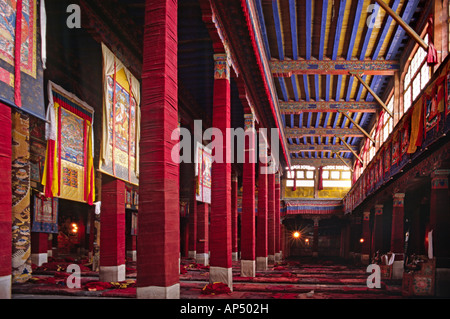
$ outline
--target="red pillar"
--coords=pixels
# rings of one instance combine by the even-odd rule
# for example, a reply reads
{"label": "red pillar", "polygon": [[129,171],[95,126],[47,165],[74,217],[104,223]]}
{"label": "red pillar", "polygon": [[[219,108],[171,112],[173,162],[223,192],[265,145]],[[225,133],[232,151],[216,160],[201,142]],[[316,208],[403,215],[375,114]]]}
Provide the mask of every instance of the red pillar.
{"label": "red pillar", "polygon": [[370,248],[371,240],[370,242],[371,237],[370,226],[370,212],[364,212],[363,214],[362,227],[362,235],[361,240],[364,240],[361,244],[361,260],[364,264],[368,264],[370,261]]}
{"label": "red pillar", "polygon": [[239,258],[238,243],[238,178],[235,174],[232,177],[232,195],[231,193],[232,201],[232,212],[231,210],[232,216],[232,260],[236,262]]}
{"label": "red pillar", "polygon": [[230,84],[229,76],[230,72],[226,54],[214,54],[215,63],[213,109],[213,127],[221,131],[223,138],[223,153],[222,163],[216,158],[212,165],[212,174],[211,225],[211,229],[210,248],[211,252],[210,269],[210,282],[222,282],[226,284],[232,289],[232,261],[231,220],[231,163],[227,163],[231,150],[227,148],[230,137],[226,130],[231,126]]}
{"label": "red pillar", "polygon": [[275,259],[275,174],[268,174],[268,263],[274,263]]}
{"label": "red pillar", "polygon": [[245,140],[245,147],[243,169],[243,193],[242,204],[241,227],[241,277],[255,277],[255,262],[255,195],[256,191],[255,182],[255,159],[256,137],[254,125],[255,119],[253,114],[245,114],[245,132],[248,133],[253,132]]}
{"label": "red pillar", "polygon": [[47,263],[48,261],[48,242],[49,234],[47,233],[42,233],[32,232],[31,235],[31,262],[37,266],[41,266],[43,263]]}
{"label": "red pillar", "polygon": [[268,259],[268,192],[268,175],[261,173],[262,167],[265,164],[261,163],[259,165],[258,190],[258,205],[257,228],[256,257],[256,269],[259,271],[263,271],[267,269]]}
{"label": "red pillar", "polygon": [[383,247],[383,205],[375,205],[374,222],[372,236],[372,254],[375,254],[379,250],[381,255],[382,251]]}
{"label": "red pillar", "polygon": [[313,251],[312,253],[313,257],[318,257],[318,252],[319,234],[319,218],[315,217],[317,218],[313,218]]}
{"label": "red pillar", "polygon": [[11,182],[11,162],[12,148],[11,144],[12,136],[11,132],[12,130],[11,109],[7,106],[1,103],[0,104],[0,163],[0,180],[2,181],[2,185],[0,188],[0,299],[11,299],[11,275],[12,253],[12,233],[11,229],[12,221],[12,202],[11,191],[12,187]]}
{"label": "red pillar", "polygon": [[430,211],[430,220],[429,231],[432,231],[432,235],[428,237],[429,243],[431,237],[433,256],[436,261],[436,284],[435,288],[436,296],[441,297],[446,297],[450,296],[450,230],[450,208],[449,179],[450,169],[440,169],[434,171],[431,175]]}
{"label": "red pillar", "polygon": [[403,254],[405,241],[404,243],[404,201],[405,193],[396,193],[393,197],[393,211],[392,218],[391,241],[391,246],[390,251],[396,254]]}
{"label": "red pillar", "polygon": [[146,0],[145,10],[144,43],[142,78],[141,132],[140,179],[140,188],[138,228],[139,230],[137,272],[137,298],[143,298],[170,299],[179,298],[179,255],[180,251],[179,234],[180,230],[179,205],[179,164],[171,158],[172,150],[178,141],[171,139],[172,132],[178,128],[178,106],[177,61],[178,37],[177,33],[178,9],[177,0],[170,1]]}
{"label": "red pillar", "polygon": [[196,259],[197,232],[197,206],[195,186],[196,182],[194,178],[192,192],[189,204],[188,228],[188,257]]}
{"label": "red pillar", "polygon": [[405,245],[404,238],[405,238],[404,231],[404,203],[405,193],[396,193],[393,197],[393,210],[392,217],[391,240],[390,251],[395,253],[395,258],[393,268],[393,279],[399,279],[403,278],[403,274],[404,246]]}
{"label": "red pillar", "polygon": [[102,186],[102,198],[100,239],[100,281],[110,282],[113,281],[121,281],[125,280],[125,194],[125,185],[123,181],[104,176]]}
{"label": "red pillar", "polygon": [[198,217],[197,226],[197,248],[196,261],[198,264],[209,265],[209,247],[208,243],[209,237],[209,204],[199,202],[197,205],[197,219]]}
{"label": "red pillar", "polygon": [[281,260],[281,252],[280,239],[281,241],[280,234],[281,236],[280,229],[280,177],[278,173],[277,173],[275,177],[275,223],[274,221],[275,227],[275,262],[280,262]]}

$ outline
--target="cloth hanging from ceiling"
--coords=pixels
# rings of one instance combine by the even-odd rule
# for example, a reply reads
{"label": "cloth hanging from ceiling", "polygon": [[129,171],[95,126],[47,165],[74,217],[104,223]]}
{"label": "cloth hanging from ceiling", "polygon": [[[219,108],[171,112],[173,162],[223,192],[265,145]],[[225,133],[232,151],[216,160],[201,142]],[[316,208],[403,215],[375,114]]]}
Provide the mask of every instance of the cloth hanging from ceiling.
{"label": "cloth hanging from ceiling", "polygon": [[116,56],[109,50],[105,44],[102,44],[103,60],[103,115],[101,154],[99,167],[102,172],[136,185],[138,184],[139,168],[140,116],[140,83]]}
{"label": "cloth hanging from ceiling", "polygon": [[46,136],[47,142],[47,149],[42,182],[45,196],[49,198],[55,197],[87,203],[92,206],[95,198],[95,181],[93,159],[94,150],[93,131],[94,112],[93,108],[59,86],[49,81],[48,88],[49,104],[47,114]]}
{"label": "cloth hanging from ceiling", "polygon": [[292,214],[337,214],[343,212],[343,202],[340,200],[294,200],[292,201],[285,201],[285,211],[287,215]]}
{"label": "cloth hanging from ceiling", "polygon": [[32,232],[51,233],[58,233],[58,198],[44,198],[46,197],[41,195],[35,194],[33,200],[34,203],[33,208],[33,213]]}

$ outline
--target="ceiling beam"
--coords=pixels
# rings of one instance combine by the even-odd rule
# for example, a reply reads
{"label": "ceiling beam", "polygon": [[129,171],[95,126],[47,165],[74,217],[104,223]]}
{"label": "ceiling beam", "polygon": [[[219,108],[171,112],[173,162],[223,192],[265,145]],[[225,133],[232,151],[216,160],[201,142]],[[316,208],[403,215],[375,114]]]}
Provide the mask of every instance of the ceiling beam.
{"label": "ceiling beam", "polygon": [[281,114],[299,114],[305,112],[331,112],[348,111],[353,113],[356,112],[376,113],[379,108],[379,104],[375,102],[357,101],[317,101],[319,102],[311,101],[298,101],[300,102],[292,101],[287,102],[281,101],[279,103]]}
{"label": "ceiling beam", "polygon": [[[313,145],[309,144],[305,145],[298,145],[294,144],[288,146],[289,153],[295,153],[307,151],[328,152],[333,152],[331,153],[340,152],[350,152],[352,151],[348,149],[343,145],[339,144],[333,145],[327,145],[323,144],[317,145]],[[352,147],[353,152],[354,151],[358,151],[356,147]]]}
{"label": "ceiling beam", "polygon": [[352,162],[350,159],[342,159],[342,161],[338,158],[318,158],[314,159],[310,158],[295,158],[291,159],[291,166],[298,165],[305,165],[317,167],[324,166],[333,165],[335,166],[342,165],[344,162],[347,167],[351,168]]}
{"label": "ceiling beam", "polygon": [[291,138],[298,138],[308,136],[312,136],[333,137],[337,135],[348,137],[364,137],[364,135],[359,129],[355,128],[350,129],[348,128],[290,128],[285,128],[286,137]]}
{"label": "ceiling beam", "polygon": [[349,60],[297,60],[275,61],[274,60],[269,62],[272,74],[276,77],[289,77],[295,74],[312,74],[335,75],[347,75],[351,72],[362,72],[367,75],[392,75],[400,69],[400,64],[398,61],[388,60]]}

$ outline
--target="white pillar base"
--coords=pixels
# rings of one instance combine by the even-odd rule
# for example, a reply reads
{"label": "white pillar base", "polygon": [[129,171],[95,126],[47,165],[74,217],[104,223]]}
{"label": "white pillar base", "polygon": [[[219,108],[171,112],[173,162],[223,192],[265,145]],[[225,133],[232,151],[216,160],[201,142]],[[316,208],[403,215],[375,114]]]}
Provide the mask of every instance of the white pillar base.
{"label": "white pillar base", "polygon": [[241,260],[241,277],[255,277],[256,269],[255,260]]}
{"label": "white pillar base", "polygon": [[239,259],[239,253],[237,252],[232,252],[232,261],[238,261]]}
{"label": "white pillar base", "polygon": [[275,254],[274,258],[276,263],[280,262],[281,261],[281,257],[280,253],[275,253]]}
{"label": "white pillar base", "polygon": [[11,299],[11,295],[12,279],[11,275],[6,276],[0,277],[0,299]]}
{"label": "white pillar base", "polygon": [[275,261],[275,256],[273,255],[268,255],[268,262],[269,264],[273,264]]}
{"label": "white pillar base", "polygon": [[266,271],[268,267],[268,257],[256,257],[256,270],[259,271]]}
{"label": "white pillar base", "polygon": [[148,286],[150,287],[137,287],[136,291],[137,295],[137,299],[180,299],[180,284],[178,283],[168,287]]}
{"label": "white pillar base", "polygon": [[207,253],[199,253],[197,254],[196,255],[196,263],[198,264],[202,264],[206,266],[209,265],[209,254]]}
{"label": "white pillar base", "polygon": [[31,262],[39,267],[43,264],[48,262],[48,253],[34,253],[32,254],[31,255]]}
{"label": "white pillar base", "polygon": [[233,285],[232,268],[227,268],[212,266],[210,266],[209,278],[209,282],[212,283],[217,282],[221,282],[225,284],[229,287],[232,292],[233,290]]}
{"label": "white pillar base", "polygon": [[189,251],[188,254],[188,258],[192,258],[195,259],[196,257],[196,251]]}
{"label": "white pillar base", "polygon": [[53,257],[53,250],[49,249],[48,251],[47,249],[47,253],[48,257]]}
{"label": "white pillar base", "polygon": [[137,261],[137,252],[136,250],[132,250],[130,251],[126,251],[126,256],[132,259],[132,261]]}
{"label": "white pillar base", "polygon": [[126,279],[126,267],[124,263],[123,265],[115,266],[100,266],[99,276],[99,280],[102,282],[118,282],[125,281]]}
{"label": "white pillar base", "polygon": [[398,260],[400,261],[394,261],[392,271],[392,279],[401,279],[403,278],[404,266],[404,261],[402,260]]}

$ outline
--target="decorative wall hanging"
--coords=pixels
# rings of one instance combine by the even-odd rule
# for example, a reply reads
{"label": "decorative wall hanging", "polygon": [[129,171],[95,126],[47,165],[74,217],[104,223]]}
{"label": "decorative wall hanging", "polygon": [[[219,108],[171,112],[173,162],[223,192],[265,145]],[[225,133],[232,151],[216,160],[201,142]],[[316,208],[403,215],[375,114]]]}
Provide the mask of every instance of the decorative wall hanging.
{"label": "decorative wall hanging", "polygon": [[211,178],[212,160],[212,151],[198,143],[197,146],[195,155],[197,158],[195,173],[197,177],[196,182],[196,200],[202,202],[210,204],[211,202],[211,188],[212,182]]}
{"label": "decorative wall hanging", "polygon": [[45,196],[39,195],[34,195],[33,202],[33,215],[32,232],[53,233],[58,233],[58,198],[45,198]]}
{"label": "decorative wall hanging", "polygon": [[104,88],[103,99],[103,114],[101,155],[99,168],[102,172],[138,186],[139,168],[140,115],[140,83],[114,54],[102,43],[103,61],[103,84]]}
{"label": "decorative wall hanging", "polygon": [[31,244],[30,221],[30,198],[31,194],[30,179],[29,150],[29,116],[15,111],[12,114],[12,205],[12,272],[13,282],[26,282],[31,276]]}
{"label": "decorative wall hanging", "polygon": [[93,122],[94,110],[84,102],[54,83],[49,82],[48,86],[49,104],[47,115],[48,124],[46,128],[47,150],[42,183],[44,187],[45,196],[49,198],[55,197],[93,204],[95,197],[95,178],[93,160],[93,151],[94,147],[93,136]]}

